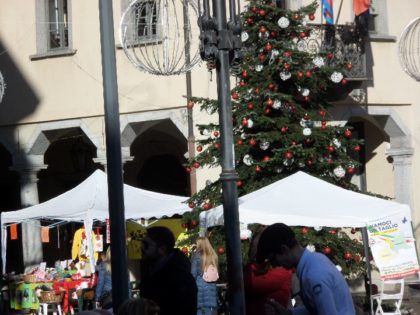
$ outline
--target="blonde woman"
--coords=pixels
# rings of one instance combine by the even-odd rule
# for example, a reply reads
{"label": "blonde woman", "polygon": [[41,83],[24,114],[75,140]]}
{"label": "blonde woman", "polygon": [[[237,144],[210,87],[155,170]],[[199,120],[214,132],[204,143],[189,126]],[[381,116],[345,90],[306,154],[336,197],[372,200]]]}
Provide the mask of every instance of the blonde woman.
{"label": "blonde woman", "polygon": [[191,266],[191,273],[195,279],[198,290],[197,295],[197,315],[217,315],[217,290],[215,282],[208,282],[204,280],[203,275],[208,268],[218,268],[218,259],[217,255],[209,241],[206,237],[198,237],[196,244],[196,250],[192,257]]}

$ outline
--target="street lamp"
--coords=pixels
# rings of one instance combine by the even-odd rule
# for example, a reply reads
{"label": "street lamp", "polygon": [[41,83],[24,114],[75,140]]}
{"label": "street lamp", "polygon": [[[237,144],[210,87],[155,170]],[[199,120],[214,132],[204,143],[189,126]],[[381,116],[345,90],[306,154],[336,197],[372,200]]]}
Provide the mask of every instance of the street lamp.
{"label": "street lamp", "polygon": [[[240,64],[242,60],[241,43],[241,30],[239,17],[236,11],[235,0],[229,0],[230,21],[226,21],[226,0],[213,0],[210,8],[209,0],[199,0],[199,15],[198,23],[200,30],[200,54],[202,59],[216,68],[219,106],[219,116],[221,147],[221,163],[222,171],[220,178],[222,183],[226,245],[228,285],[228,300],[231,314],[245,314],[241,250],[239,226],[238,200],[236,182],[238,178],[235,168],[233,145],[232,108],[230,96],[230,84],[229,67]],[[209,13],[212,8],[213,14]],[[239,1],[237,7],[239,11]]]}

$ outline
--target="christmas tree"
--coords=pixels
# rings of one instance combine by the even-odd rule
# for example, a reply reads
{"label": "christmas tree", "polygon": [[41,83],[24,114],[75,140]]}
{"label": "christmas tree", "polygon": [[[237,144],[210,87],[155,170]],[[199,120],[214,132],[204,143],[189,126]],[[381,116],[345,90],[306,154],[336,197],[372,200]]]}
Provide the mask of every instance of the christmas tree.
{"label": "christmas tree", "polygon": [[[301,8],[297,11],[286,10],[276,5],[276,1],[251,0],[242,14],[243,29],[244,62],[235,75],[237,85],[231,90],[236,167],[239,178],[237,184],[239,196],[244,195],[292,174],[300,170],[347,189],[358,190],[349,180],[360,163],[350,157],[361,150],[362,140],[352,137],[352,127],[333,125],[328,109],[331,105],[327,100],[330,92],[347,84],[346,77],[353,64],[337,58],[331,45],[322,45],[315,51],[310,51],[308,46],[314,27],[311,23],[315,17],[316,3]],[[312,250],[323,252],[349,277],[359,276],[364,270],[363,257],[363,248],[359,239],[352,240],[351,234],[332,228],[321,228],[296,227],[295,231],[302,244]],[[197,155],[186,168],[189,172],[194,168],[220,166],[220,154],[219,128],[217,124],[200,124],[198,128],[202,136],[196,144]],[[192,235],[196,233],[198,213],[221,204],[221,183],[217,181],[210,184],[189,199],[189,206],[195,210],[184,216]],[[189,101],[188,106],[199,105],[200,109],[214,115],[218,110],[217,100],[192,97]],[[217,227],[210,236],[223,264],[223,235]]]}

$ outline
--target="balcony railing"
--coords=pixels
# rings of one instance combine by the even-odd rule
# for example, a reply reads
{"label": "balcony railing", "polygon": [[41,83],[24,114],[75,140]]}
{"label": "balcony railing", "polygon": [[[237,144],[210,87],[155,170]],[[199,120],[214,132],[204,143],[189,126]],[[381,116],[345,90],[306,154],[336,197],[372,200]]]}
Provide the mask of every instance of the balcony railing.
{"label": "balcony railing", "polygon": [[355,26],[353,25],[333,25],[335,26],[326,25],[312,24],[313,28],[310,35],[305,40],[306,50],[314,54],[325,49],[334,53],[334,62],[340,63],[341,62],[351,63],[352,67],[347,76],[347,79],[353,81],[360,81],[367,80],[366,61],[364,42],[364,39],[359,34]]}

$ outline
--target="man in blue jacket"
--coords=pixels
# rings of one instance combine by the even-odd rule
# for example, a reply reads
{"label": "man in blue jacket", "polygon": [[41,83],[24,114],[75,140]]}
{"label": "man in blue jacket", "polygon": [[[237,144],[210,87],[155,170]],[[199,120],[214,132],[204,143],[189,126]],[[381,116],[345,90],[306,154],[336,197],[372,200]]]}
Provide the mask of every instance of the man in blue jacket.
{"label": "man in blue jacket", "polygon": [[265,310],[266,314],[283,315],[355,315],[355,310],[351,295],[347,284],[344,278],[331,261],[323,254],[311,252],[305,249],[297,242],[293,230],[287,225],[281,223],[277,223],[267,227],[263,232],[258,243],[257,256],[257,261],[262,262],[268,259],[273,266],[281,266],[288,269],[296,268],[296,273],[300,283],[300,293],[304,306],[299,307],[292,309],[287,309],[273,301],[268,301]]}

